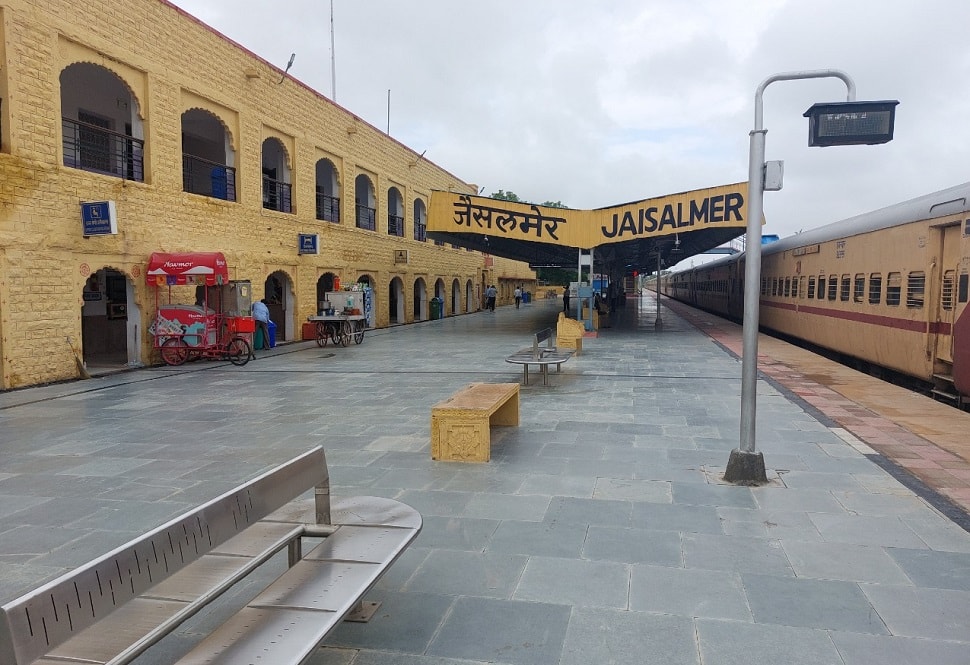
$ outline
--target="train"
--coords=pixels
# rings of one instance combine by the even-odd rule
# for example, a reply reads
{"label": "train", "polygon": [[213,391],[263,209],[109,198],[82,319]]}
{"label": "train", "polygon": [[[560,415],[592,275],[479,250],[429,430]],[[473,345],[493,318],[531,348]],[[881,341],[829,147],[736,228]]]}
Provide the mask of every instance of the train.
{"label": "train", "polygon": [[[967,304],[970,287],[970,182],[763,244],[760,280],[759,317],[761,330],[831,355],[861,370],[900,383],[906,382],[962,409],[970,407],[970,308]],[[662,274],[659,289],[667,297],[739,322],[743,319],[745,255],[742,251],[686,270]]]}

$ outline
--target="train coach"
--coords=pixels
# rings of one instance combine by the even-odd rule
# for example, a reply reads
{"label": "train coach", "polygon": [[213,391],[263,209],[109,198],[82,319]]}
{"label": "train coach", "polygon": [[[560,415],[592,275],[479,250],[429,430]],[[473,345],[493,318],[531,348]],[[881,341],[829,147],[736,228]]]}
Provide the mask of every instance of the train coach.
{"label": "train coach", "polygon": [[[874,374],[896,375],[915,379],[938,397],[962,407],[970,404],[970,309],[967,304],[970,287],[970,182],[772,242],[762,247],[759,318],[762,329],[833,352]],[[741,322],[743,311],[744,253],[664,276],[661,291],[672,298]]]}

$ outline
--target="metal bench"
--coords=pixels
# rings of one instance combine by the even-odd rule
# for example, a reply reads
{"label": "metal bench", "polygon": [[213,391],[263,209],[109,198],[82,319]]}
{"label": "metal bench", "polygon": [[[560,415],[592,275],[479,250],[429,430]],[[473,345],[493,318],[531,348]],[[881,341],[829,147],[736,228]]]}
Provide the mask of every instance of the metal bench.
{"label": "metal bench", "polygon": [[[65,662],[127,664],[272,557],[287,548],[289,568],[265,590],[187,654],[179,663],[251,663],[302,663],[349,613],[362,607],[361,599],[418,534],[422,524],[420,514],[401,502],[373,497],[355,497],[331,503],[325,453],[319,446],[287,462],[87,564],[56,579],[0,608],[0,663],[7,665],[51,665]],[[323,541],[306,555],[302,555],[302,537],[322,537]],[[292,500],[315,486],[314,499]]]}
{"label": "metal bench", "polygon": [[561,365],[570,359],[575,352],[573,349],[565,349],[555,346],[554,341],[553,331],[548,328],[534,334],[532,347],[519,350],[506,358],[506,363],[521,364],[523,368],[523,385],[529,385],[529,365],[539,365],[543,378],[543,385],[548,385],[548,369],[550,365],[556,365],[557,372],[561,371]]}
{"label": "metal bench", "polygon": [[433,460],[476,462],[488,462],[490,458],[490,428],[495,425],[519,426],[519,385],[515,383],[490,384],[484,383],[473,383],[460,390],[449,398],[433,406],[431,414],[431,455]]}

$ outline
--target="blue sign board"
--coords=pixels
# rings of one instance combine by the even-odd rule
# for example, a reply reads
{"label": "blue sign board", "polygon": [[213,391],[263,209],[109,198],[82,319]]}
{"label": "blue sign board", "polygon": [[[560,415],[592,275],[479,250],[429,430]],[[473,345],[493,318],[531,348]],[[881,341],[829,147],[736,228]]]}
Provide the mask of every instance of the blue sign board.
{"label": "blue sign board", "polygon": [[299,246],[298,253],[302,255],[305,254],[319,254],[319,245],[318,234],[299,234]]}
{"label": "blue sign board", "polygon": [[84,236],[109,235],[118,234],[115,201],[100,201],[98,202],[81,202],[81,213]]}

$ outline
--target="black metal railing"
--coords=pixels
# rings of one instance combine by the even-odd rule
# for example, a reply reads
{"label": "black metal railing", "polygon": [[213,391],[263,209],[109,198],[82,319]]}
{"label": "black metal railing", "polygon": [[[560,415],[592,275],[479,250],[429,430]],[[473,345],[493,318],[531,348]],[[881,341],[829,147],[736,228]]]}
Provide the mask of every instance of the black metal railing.
{"label": "black metal railing", "polygon": [[423,242],[427,240],[426,231],[426,224],[422,222],[415,221],[414,230],[414,239]]}
{"label": "black metal railing", "polygon": [[234,167],[207,160],[193,155],[183,153],[183,191],[229,201],[236,201],[236,173]]}
{"label": "black metal railing", "polygon": [[136,181],[144,181],[144,141],[133,137],[90,124],[67,118],[62,118],[62,143],[64,166],[105,174]]}
{"label": "black metal railing", "polygon": [[339,198],[327,195],[321,192],[317,192],[316,197],[316,219],[337,223],[340,223],[340,203]]}
{"label": "black metal railing", "polygon": [[291,203],[291,184],[279,181],[263,175],[263,208],[288,213],[292,212]]}
{"label": "black metal railing", "polygon": [[376,231],[376,209],[358,204],[356,207],[356,224],[358,228],[372,231]]}
{"label": "black metal railing", "polygon": [[404,235],[404,217],[402,216],[388,214],[388,235],[403,237]]}

